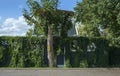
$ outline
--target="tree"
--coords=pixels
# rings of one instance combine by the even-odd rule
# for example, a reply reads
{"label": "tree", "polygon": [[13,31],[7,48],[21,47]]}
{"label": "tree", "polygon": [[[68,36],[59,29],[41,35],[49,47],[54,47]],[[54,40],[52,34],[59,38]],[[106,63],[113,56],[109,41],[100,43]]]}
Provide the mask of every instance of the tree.
{"label": "tree", "polygon": [[100,33],[98,27],[97,27],[93,25],[87,24],[85,25],[81,24],[78,29],[78,33],[80,36],[89,37],[99,37],[100,35]]}
{"label": "tree", "polygon": [[23,14],[26,20],[29,25],[33,25],[35,26],[34,31],[34,33],[38,34],[42,32],[45,32],[41,34],[44,34],[47,38],[47,48],[48,54],[49,66],[51,67],[55,67],[56,65],[55,52],[53,50],[53,36],[54,32],[58,31],[58,29],[61,29],[62,30],[61,26],[62,28],[63,26],[67,29],[65,29],[67,33],[68,28],[69,30],[72,25],[67,25],[70,24],[71,24],[71,16],[73,16],[73,12],[71,13],[70,11],[58,10],[57,5],[58,7],[58,0],[40,0],[40,4],[38,1],[32,0],[27,0],[27,3],[30,9],[30,12],[28,12],[28,11],[24,9],[24,10]]}
{"label": "tree", "polygon": [[80,21],[84,24],[88,24],[92,25],[91,24],[95,26],[102,26],[100,27],[104,30],[105,29],[109,29],[109,32],[107,33],[111,33],[112,37],[119,37],[120,33],[120,0],[84,0],[80,3],[77,3],[77,6],[75,8],[77,21]]}

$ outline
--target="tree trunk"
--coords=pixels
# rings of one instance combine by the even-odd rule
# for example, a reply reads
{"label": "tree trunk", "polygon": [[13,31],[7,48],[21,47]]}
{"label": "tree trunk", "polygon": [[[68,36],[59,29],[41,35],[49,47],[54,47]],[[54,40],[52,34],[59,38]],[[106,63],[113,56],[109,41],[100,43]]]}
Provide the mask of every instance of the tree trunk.
{"label": "tree trunk", "polygon": [[47,47],[48,55],[49,67],[56,67],[55,61],[55,57],[53,49],[53,42],[52,29],[49,25],[48,28],[48,34],[47,43]]}

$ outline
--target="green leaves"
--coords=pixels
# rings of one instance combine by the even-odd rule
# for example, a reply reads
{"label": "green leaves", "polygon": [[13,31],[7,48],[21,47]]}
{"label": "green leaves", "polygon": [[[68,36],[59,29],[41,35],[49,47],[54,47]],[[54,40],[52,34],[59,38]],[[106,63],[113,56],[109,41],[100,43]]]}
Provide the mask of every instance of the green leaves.
{"label": "green leaves", "polygon": [[58,6],[58,0],[41,0],[42,7],[47,10],[51,10],[55,9],[56,10]]}
{"label": "green leaves", "polygon": [[98,27],[94,25],[86,24],[84,25],[80,25],[78,29],[78,32],[80,36],[89,37],[99,37],[100,35],[100,33]]}
{"label": "green leaves", "polygon": [[3,54],[4,48],[0,46],[0,61],[3,57]]}
{"label": "green leaves", "polygon": [[[27,3],[30,10],[28,10],[24,9],[23,12],[23,16],[25,17],[26,21],[28,24],[29,25],[34,25],[35,27],[33,32],[35,32],[33,33],[39,35],[44,34],[42,35],[47,35],[48,26],[50,26],[53,30],[53,34],[55,34],[59,32],[66,35],[66,34],[71,27],[72,29],[72,20],[71,20],[74,15],[74,13],[72,11],[58,10],[57,5],[58,7],[58,2],[60,1],[56,0],[40,0],[40,2],[35,0],[27,0]],[[57,31],[60,30],[62,31]]]}
{"label": "green leaves", "polygon": [[120,12],[117,17],[117,21],[120,26]]}
{"label": "green leaves", "polygon": [[25,18],[29,26],[30,25],[34,25],[35,26],[34,30],[35,28],[34,34],[38,34],[40,29],[41,30],[44,32],[46,32],[47,29],[45,28],[49,26],[48,25],[50,26],[56,23],[55,17],[56,18],[57,17],[55,13],[56,8],[57,10],[58,0],[40,0],[40,2],[33,0],[27,0],[27,3],[30,10],[29,9],[29,13],[28,11],[24,9],[23,11],[23,15]]}
{"label": "green leaves", "polygon": [[83,2],[77,4],[77,6],[75,8],[76,13],[77,17],[77,21],[79,21],[83,23],[84,24],[93,25],[95,26],[100,24],[101,25],[103,30],[109,28],[109,31],[111,31],[107,33],[112,33],[110,32],[114,33],[112,35],[116,37],[118,37],[119,34],[120,36],[120,30],[119,32],[120,28],[120,18],[119,14],[120,10],[120,1],[118,0],[83,0]]}

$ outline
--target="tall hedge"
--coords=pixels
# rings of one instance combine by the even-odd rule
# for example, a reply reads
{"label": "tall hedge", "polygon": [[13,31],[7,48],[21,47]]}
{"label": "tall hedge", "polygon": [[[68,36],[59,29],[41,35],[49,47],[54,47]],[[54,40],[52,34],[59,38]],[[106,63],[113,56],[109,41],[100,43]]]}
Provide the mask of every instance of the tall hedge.
{"label": "tall hedge", "polygon": [[[42,54],[44,51],[44,47],[45,39],[43,38],[38,38],[34,37],[31,39],[30,39],[26,37],[0,37],[0,55],[3,55],[0,58],[0,65],[3,67],[7,66],[14,67],[41,67],[43,66],[42,62],[43,64],[43,54]],[[6,42],[6,46],[5,44]]]}
{"label": "tall hedge", "polygon": [[[119,60],[120,62],[120,48],[115,47],[113,46],[109,46],[109,41],[103,38],[95,38],[77,37],[68,37],[64,38],[60,37],[54,37],[54,52],[56,55],[56,59],[58,63],[60,63],[64,62],[64,67],[79,67],[83,68],[92,67],[110,67],[114,66],[119,67],[120,65]],[[48,65],[46,40],[44,37],[38,37],[40,38],[34,37],[30,38],[26,37],[0,37],[0,67],[47,67]],[[60,61],[58,57],[62,57],[62,61]]]}

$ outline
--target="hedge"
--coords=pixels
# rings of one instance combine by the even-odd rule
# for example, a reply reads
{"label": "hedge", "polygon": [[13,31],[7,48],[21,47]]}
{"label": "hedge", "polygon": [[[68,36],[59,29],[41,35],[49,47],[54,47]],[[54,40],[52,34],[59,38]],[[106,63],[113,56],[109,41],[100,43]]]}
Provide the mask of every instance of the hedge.
{"label": "hedge", "polygon": [[[94,67],[110,67],[115,66],[119,67],[120,65],[120,48],[114,48],[114,46],[109,46],[109,41],[103,38],[95,38],[77,37],[68,37],[64,38],[60,37],[54,37],[54,52],[56,55],[56,57],[58,64],[62,62],[63,62],[63,59],[60,61],[58,57],[62,56],[62,58],[65,58],[64,60],[65,61],[64,66],[65,67],[79,67],[83,68]],[[47,50],[46,38],[42,37],[39,38],[35,37],[30,38],[26,37],[0,37],[0,67],[48,67]]]}

